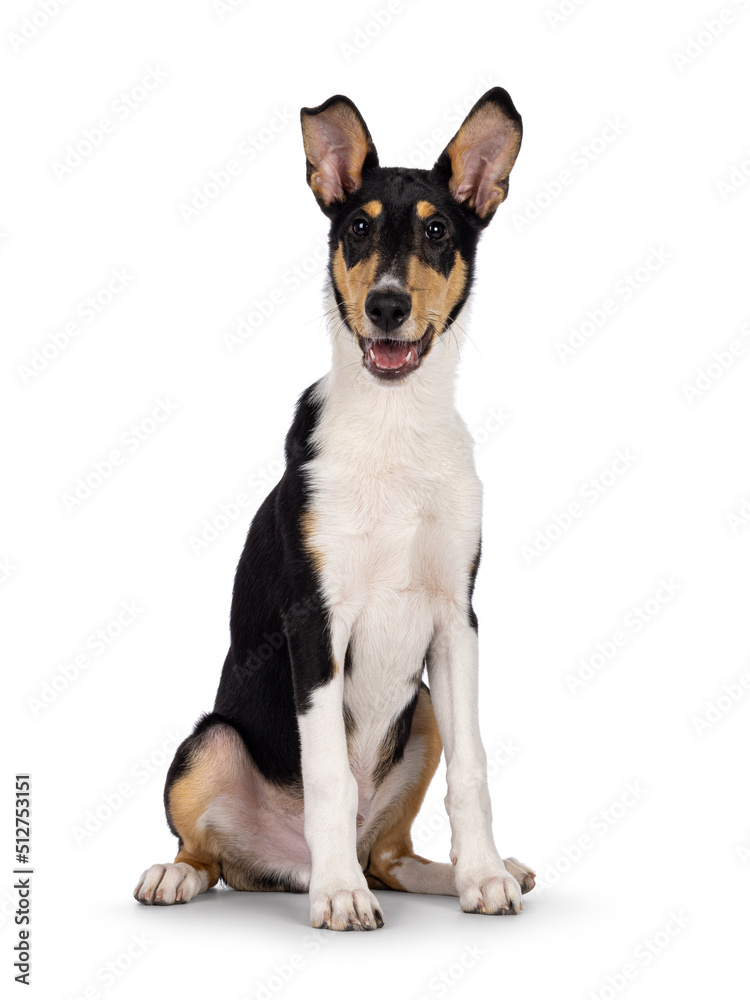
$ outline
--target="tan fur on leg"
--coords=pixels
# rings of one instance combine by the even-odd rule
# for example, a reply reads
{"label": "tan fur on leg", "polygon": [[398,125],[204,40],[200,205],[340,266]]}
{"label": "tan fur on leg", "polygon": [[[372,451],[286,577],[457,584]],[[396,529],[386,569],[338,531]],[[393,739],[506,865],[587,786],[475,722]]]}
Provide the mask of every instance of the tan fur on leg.
{"label": "tan fur on leg", "polygon": [[432,862],[415,854],[411,834],[411,829],[440,760],[442,745],[429,694],[424,687],[419,693],[406,752],[422,754],[422,763],[417,780],[395,803],[390,824],[378,837],[371,850],[367,872],[368,882],[397,890],[437,894],[455,895],[455,887],[450,865]]}

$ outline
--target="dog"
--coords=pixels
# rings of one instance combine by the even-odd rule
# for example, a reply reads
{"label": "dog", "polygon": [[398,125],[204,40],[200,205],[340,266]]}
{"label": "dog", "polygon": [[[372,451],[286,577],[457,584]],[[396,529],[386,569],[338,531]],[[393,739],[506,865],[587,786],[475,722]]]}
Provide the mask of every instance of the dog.
{"label": "dog", "polygon": [[[308,892],[312,927],[369,931],[385,924],[375,889],[458,896],[464,912],[516,915],[535,873],[512,857],[503,861],[494,844],[486,759],[478,722],[478,623],[471,602],[480,557],[481,486],[474,467],[471,436],[454,407],[454,386],[478,238],[504,199],[522,138],[522,121],[507,92],[497,86],[478,101],[431,170],[381,167],[368,127],[352,101],[340,95],[300,113],[309,187],[330,224],[328,311],[332,336],[332,369],[300,396],[285,445],[286,471],[253,518],[235,578],[230,615],[230,644],[213,709],[180,746],[168,772],[164,797],[168,824],[180,841],[175,863],[153,865],[139,879],[134,898],[146,904],[186,903],[221,880],[236,890]],[[415,855],[411,828],[445,748],[448,808],[452,837],[449,865]]]}

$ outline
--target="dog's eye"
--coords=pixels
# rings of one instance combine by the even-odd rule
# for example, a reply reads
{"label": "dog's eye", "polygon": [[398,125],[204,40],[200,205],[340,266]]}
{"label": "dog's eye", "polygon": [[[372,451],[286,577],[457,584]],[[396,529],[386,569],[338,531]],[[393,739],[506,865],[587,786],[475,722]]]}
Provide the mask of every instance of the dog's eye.
{"label": "dog's eye", "polygon": [[355,237],[363,238],[368,234],[369,228],[369,222],[363,218],[358,218],[351,223],[350,230]]}
{"label": "dog's eye", "polygon": [[447,228],[444,223],[437,221],[432,221],[425,227],[425,236],[432,241],[440,241],[447,235]]}

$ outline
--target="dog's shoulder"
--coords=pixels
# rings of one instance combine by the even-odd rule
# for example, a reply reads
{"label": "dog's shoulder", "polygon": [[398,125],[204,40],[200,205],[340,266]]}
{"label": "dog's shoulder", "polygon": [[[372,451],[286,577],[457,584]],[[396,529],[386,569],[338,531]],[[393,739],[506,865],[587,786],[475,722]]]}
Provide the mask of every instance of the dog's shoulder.
{"label": "dog's shoulder", "polygon": [[296,405],[293,419],[285,440],[285,454],[287,467],[301,464],[311,460],[314,456],[313,435],[318,424],[323,403],[322,379],[307,388],[300,396]]}

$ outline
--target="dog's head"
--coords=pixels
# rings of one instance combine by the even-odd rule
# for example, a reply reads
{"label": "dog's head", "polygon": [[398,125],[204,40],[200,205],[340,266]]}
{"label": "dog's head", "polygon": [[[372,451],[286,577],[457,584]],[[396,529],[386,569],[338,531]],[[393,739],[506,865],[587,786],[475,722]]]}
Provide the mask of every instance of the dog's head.
{"label": "dog's head", "polygon": [[481,232],[508,193],[508,178],[521,144],[522,121],[505,89],[493,88],[478,101],[431,170],[381,167],[369,130],[354,104],[347,97],[334,96],[318,107],[300,112],[307,163],[307,180],[322,210],[330,218],[330,278],[341,319],[359,346],[365,368],[378,380],[401,381],[418,368],[435,342],[448,330],[466,301],[472,282],[476,246]]}

